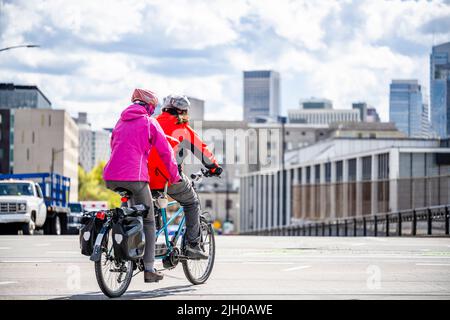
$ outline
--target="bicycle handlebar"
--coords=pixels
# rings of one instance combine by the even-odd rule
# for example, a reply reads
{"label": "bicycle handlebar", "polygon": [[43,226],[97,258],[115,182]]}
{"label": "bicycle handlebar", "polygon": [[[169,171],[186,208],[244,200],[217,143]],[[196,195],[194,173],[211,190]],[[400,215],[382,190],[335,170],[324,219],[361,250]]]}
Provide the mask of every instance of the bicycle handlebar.
{"label": "bicycle handlebar", "polygon": [[203,169],[202,169],[196,173],[191,174],[191,179],[196,182],[200,180],[203,177],[210,177],[212,176],[209,170]]}

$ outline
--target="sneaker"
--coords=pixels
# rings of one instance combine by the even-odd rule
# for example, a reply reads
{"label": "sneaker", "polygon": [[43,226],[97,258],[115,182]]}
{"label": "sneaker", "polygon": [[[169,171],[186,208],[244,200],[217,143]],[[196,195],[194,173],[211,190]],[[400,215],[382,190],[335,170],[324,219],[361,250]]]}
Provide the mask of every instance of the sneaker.
{"label": "sneaker", "polygon": [[155,268],[154,272],[148,271],[144,271],[144,279],[145,283],[157,282],[163,279],[164,278],[164,274],[162,272],[156,271],[156,269]]}
{"label": "sneaker", "polygon": [[207,260],[208,258],[208,256],[204,253],[200,247],[201,246],[197,243],[198,244],[190,244],[186,245],[185,252],[187,257],[198,260],[200,259]]}

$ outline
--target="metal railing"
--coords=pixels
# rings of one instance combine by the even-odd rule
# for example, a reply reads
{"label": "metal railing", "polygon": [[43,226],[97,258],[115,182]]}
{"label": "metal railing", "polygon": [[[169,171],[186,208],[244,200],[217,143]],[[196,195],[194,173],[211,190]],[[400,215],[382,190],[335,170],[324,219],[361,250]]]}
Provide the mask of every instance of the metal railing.
{"label": "metal railing", "polygon": [[277,236],[382,236],[449,236],[450,232],[450,205],[437,206],[407,210],[389,213],[347,218],[313,222],[249,231],[240,232],[244,235]]}

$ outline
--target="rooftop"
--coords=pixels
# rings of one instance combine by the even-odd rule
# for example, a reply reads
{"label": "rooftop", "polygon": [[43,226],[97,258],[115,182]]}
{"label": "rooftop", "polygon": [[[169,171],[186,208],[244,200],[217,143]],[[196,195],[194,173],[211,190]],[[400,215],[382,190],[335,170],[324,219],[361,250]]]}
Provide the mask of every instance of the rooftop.
{"label": "rooftop", "polygon": [[36,85],[16,85],[13,83],[0,83],[0,90],[10,90],[12,91],[16,89],[27,90],[37,90],[47,102],[51,105],[51,102]]}

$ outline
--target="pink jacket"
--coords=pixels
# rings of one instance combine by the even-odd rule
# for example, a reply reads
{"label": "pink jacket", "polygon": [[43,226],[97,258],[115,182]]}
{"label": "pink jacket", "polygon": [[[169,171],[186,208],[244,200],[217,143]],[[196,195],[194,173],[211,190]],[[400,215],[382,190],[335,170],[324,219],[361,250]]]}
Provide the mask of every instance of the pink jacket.
{"label": "pink jacket", "polygon": [[149,116],[145,108],[138,104],[132,104],[124,110],[112,133],[111,142],[111,155],[109,160],[104,169],[103,176],[104,180],[117,181],[149,181],[148,166],[148,156],[152,147],[155,147],[164,163],[166,164],[170,175],[170,183],[177,183],[181,178],[178,172],[177,162],[173,154],[172,148],[167,140],[164,132],[157,121]]}

